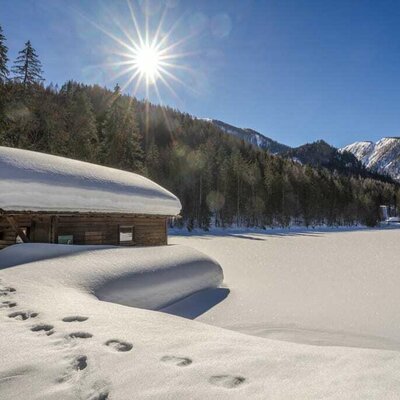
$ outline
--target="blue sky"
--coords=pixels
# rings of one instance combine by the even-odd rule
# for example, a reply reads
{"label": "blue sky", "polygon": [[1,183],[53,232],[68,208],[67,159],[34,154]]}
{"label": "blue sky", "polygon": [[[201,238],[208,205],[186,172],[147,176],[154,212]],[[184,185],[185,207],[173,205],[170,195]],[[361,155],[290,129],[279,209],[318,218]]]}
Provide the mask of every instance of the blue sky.
{"label": "blue sky", "polygon": [[[142,1],[131,1],[134,13],[143,32],[147,15],[150,36],[154,33],[162,15],[166,14],[160,34],[164,35],[175,25],[165,44],[179,43],[170,53],[184,55],[173,60],[181,68],[169,70],[180,82],[165,76],[175,94],[159,82],[160,96],[163,103],[200,117],[216,118],[241,127],[250,127],[281,142],[294,146],[321,138],[338,147],[357,140],[378,140],[382,136],[400,136],[400,1],[333,1],[273,0],[269,1],[243,0],[149,0],[147,9]],[[10,59],[14,59],[26,40],[30,39],[41,59],[47,83],[62,83],[69,79],[113,87],[117,81],[121,86],[129,79],[129,73],[116,78],[122,67],[111,65],[124,59],[119,53],[128,51],[102,31],[108,32],[127,43],[121,27],[136,41],[135,29],[125,0],[106,1],[46,0],[0,0],[0,22],[6,35]],[[150,100],[160,102],[152,86],[149,93]],[[146,96],[142,85],[137,93],[139,99]],[[133,91],[133,84],[126,91]]]}

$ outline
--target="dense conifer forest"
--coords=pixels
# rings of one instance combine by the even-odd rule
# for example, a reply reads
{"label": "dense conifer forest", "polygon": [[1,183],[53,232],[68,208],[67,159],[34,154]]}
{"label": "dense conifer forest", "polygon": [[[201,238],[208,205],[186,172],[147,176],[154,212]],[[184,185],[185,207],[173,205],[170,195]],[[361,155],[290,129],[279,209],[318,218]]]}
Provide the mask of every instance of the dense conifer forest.
{"label": "dense conifer forest", "polygon": [[7,50],[0,28],[0,145],[22,148],[64,156],[141,173],[167,188],[179,197],[183,206],[182,217],[174,223],[189,229],[198,228],[207,229],[213,225],[222,227],[236,225],[247,227],[288,226],[292,224],[315,225],[321,224],[334,225],[364,224],[374,226],[379,220],[379,205],[384,204],[400,207],[400,190],[398,185],[386,179],[368,175],[360,169],[347,169],[317,165],[302,165],[289,157],[275,156],[227,134],[211,123],[167,107],[154,105],[123,94],[118,86],[111,90],[95,85],[84,85],[70,80],[61,87],[43,84],[42,69],[38,56],[28,40],[12,68],[13,76],[7,67]]}

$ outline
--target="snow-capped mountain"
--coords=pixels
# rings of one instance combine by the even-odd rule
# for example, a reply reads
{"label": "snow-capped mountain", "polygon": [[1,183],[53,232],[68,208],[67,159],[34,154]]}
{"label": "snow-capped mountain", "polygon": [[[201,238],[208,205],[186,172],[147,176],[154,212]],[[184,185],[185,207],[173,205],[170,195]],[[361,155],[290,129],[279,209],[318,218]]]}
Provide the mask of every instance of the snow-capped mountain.
{"label": "snow-capped mountain", "polygon": [[400,137],[386,137],[375,143],[368,141],[355,142],[340,149],[341,152],[346,151],[350,152],[368,168],[379,173],[388,175],[395,179],[400,181]]}
{"label": "snow-capped mountain", "polygon": [[[361,166],[356,166],[358,160],[369,170],[384,175],[389,175],[394,179],[400,181],[400,137],[389,137],[383,138],[376,143],[369,141],[363,141],[355,142],[340,149],[335,148],[322,141],[318,141],[295,148],[285,145],[263,135],[255,130],[247,128],[240,128],[215,119],[209,119],[203,118],[213,124],[226,133],[237,137],[253,145],[267,150],[274,154],[278,154],[287,157],[291,158],[296,162],[314,165],[321,165],[333,169],[351,169],[357,172]],[[355,158],[349,159],[350,155],[340,154],[346,151],[353,154]]]}
{"label": "snow-capped mountain", "polygon": [[239,128],[219,120],[211,119],[206,119],[227,133],[235,136],[258,147],[269,150],[272,153],[277,154],[285,152],[291,148],[289,146],[282,144],[272,139],[267,137],[256,131],[248,128]]}

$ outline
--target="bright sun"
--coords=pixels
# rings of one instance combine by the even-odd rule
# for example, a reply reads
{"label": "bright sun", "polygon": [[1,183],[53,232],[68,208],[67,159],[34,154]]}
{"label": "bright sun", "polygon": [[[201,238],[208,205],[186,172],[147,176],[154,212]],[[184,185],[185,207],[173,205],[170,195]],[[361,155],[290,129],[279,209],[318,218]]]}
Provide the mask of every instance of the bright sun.
{"label": "bright sun", "polygon": [[142,76],[143,75],[148,83],[154,83],[159,76],[160,72],[161,63],[160,54],[156,48],[145,44],[138,48],[135,52],[133,63]]}
{"label": "bright sun", "polygon": [[132,2],[127,0],[127,3],[132,21],[132,25],[126,26],[118,25],[125,39],[108,30],[89,19],[86,19],[113,40],[124,50],[116,49],[115,53],[122,59],[119,61],[107,63],[112,69],[112,80],[116,81],[119,77],[127,75],[127,79],[120,88],[123,93],[133,82],[132,94],[136,95],[137,89],[145,87],[146,97],[149,97],[150,87],[162,104],[159,86],[163,84],[178,100],[179,97],[173,88],[172,83],[178,83],[186,87],[180,76],[191,72],[191,68],[178,60],[184,58],[193,53],[178,51],[191,36],[183,37],[178,40],[172,40],[173,33],[177,27],[179,20],[172,25],[169,30],[165,30],[162,25],[166,11],[160,18],[157,25],[153,30],[149,29],[148,13],[145,13],[144,21],[145,29],[140,29],[136,16],[141,14],[135,11]]}

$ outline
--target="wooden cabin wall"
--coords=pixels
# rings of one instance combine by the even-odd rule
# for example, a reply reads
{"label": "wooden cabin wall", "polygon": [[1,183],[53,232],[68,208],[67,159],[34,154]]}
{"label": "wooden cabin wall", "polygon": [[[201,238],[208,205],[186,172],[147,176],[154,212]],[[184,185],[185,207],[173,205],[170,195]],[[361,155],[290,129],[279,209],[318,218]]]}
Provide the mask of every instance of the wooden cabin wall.
{"label": "wooden cabin wall", "polygon": [[[5,216],[0,215],[0,249],[7,247],[7,246],[15,244],[17,235],[13,228],[10,225]],[[15,219],[18,223],[20,227],[25,227],[30,228],[32,224],[32,220],[30,216],[21,216]]]}
{"label": "wooden cabin wall", "polygon": [[[58,236],[73,235],[73,244],[100,244],[137,246],[163,245],[167,244],[167,239],[166,218],[162,217],[127,215],[111,215],[95,214],[85,215],[81,214],[71,215],[61,215],[19,214],[13,216],[20,228],[28,228],[28,235],[31,242],[58,243]],[[9,225],[4,216],[0,216],[0,248],[2,248],[15,243],[17,234]],[[119,238],[119,232],[120,226],[133,226],[133,242],[120,243]]]}
{"label": "wooden cabin wall", "polygon": [[16,235],[4,217],[0,216],[0,249],[4,248],[10,245],[15,244]]}

